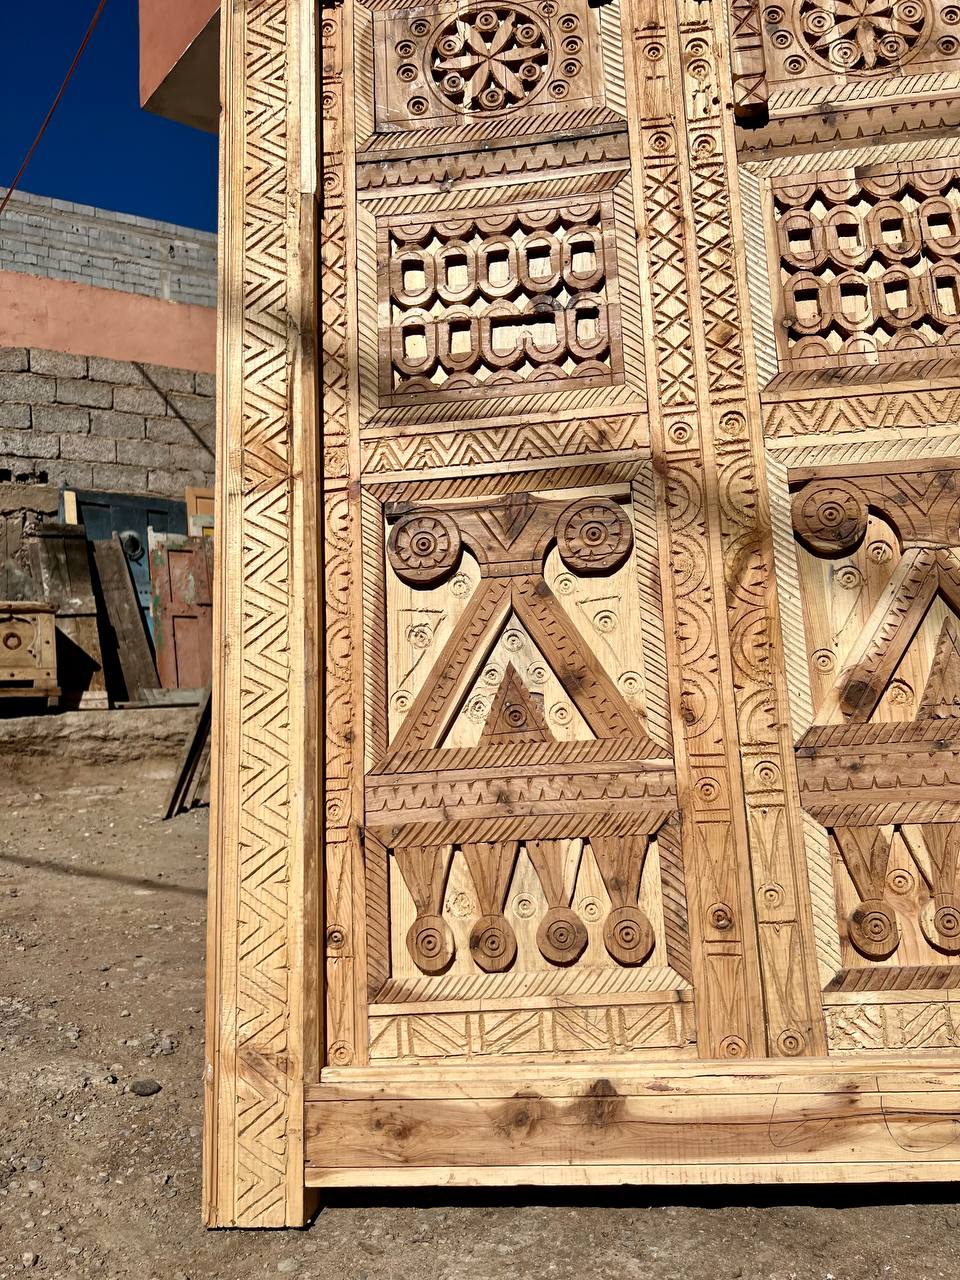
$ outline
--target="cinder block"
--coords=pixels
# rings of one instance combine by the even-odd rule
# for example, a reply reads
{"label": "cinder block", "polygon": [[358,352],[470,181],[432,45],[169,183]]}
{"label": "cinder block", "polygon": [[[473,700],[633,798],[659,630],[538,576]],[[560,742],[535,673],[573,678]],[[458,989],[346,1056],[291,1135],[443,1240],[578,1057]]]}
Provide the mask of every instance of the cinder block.
{"label": "cinder block", "polygon": [[148,473],[145,468],[114,464],[101,464],[93,466],[93,486],[98,489],[116,492],[142,493],[153,492],[148,487]]}
{"label": "cinder block", "polygon": [[170,446],[170,467],[179,470],[190,471],[213,472],[214,466],[214,458],[208,452],[198,445],[182,445]]}
{"label": "cinder block", "polygon": [[116,460],[116,440],[91,434],[83,436],[79,435],[67,435],[61,438],[61,456],[67,459],[94,462],[112,462]]}
{"label": "cinder block", "polygon": [[182,498],[185,488],[189,486],[206,486],[210,484],[210,477],[208,473],[199,472],[156,470],[151,469],[149,473],[149,491],[157,494]]}
{"label": "cinder block", "polygon": [[56,398],[58,402],[83,405],[93,408],[110,408],[113,403],[114,390],[111,385],[86,379],[72,379],[58,378],[56,382]]}
{"label": "cinder block", "polygon": [[216,378],[214,374],[198,372],[195,376],[195,390],[197,394],[211,397],[215,396],[216,386]]}
{"label": "cinder block", "polygon": [[72,433],[87,434],[90,427],[90,412],[87,408],[76,406],[46,405],[37,405],[32,407],[32,426],[36,429],[61,433]]}
{"label": "cinder block", "polygon": [[28,370],[28,351],[24,348],[5,347],[0,349],[0,372],[18,372]]}
{"label": "cinder block", "polygon": [[56,391],[56,379],[32,373],[15,372],[0,374],[0,401],[15,402],[31,404],[53,403]]}
{"label": "cinder block", "polygon": [[148,386],[129,387],[123,386],[116,386],[114,393],[114,407],[120,411],[129,412],[146,415],[157,415],[166,413],[167,403],[164,395]]}
{"label": "cinder block", "polygon": [[126,440],[122,439],[117,441],[117,461],[121,463],[138,464],[153,468],[169,468],[171,463],[171,446],[147,440]]}
{"label": "cinder block", "polygon": [[145,419],[141,416],[109,410],[94,410],[91,414],[90,430],[92,434],[121,439],[143,441],[145,434]]}
{"label": "cinder block", "polygon": [[89,377],[96,380],[118,384],[139,386],[144,384],[143,377],[135,363],[100,357],[90,356],[88,360]]}
{"label": "cinder block", "polygon": [[91,464],[73,461],[55,460],[45,465],[48,477],[48,482],[52,484],[75,488],[89,489],[93,487],[93,469]]}
{"label": "cinder block", "polygon": [[64,378],[85,378],[87,374],[87,357],[55,351],[32,349],[30,353],[30,369],[34,372]]}
{"label": "cinder block", "polygon": [[170,399],[172,410],[192,424],[206,424],[212,421],[214,413],[214,405],[212,399],[207,396],[190,395],[177,393],[171,393]]}
{"label": "cinder block", "polygon": [[25,431],[0,431],[0,457],[5,456],[20,458],[53,459],[60,455],[60,439],[58,435],[30,430]]}
{"label": "cinder block", "polygon": [[150,364],[145,364],[144,368],[150,379],[163,391],[178,392],[194,392],[194,375],[191,371]]}
{"label": "cinder block", "polygon": [[192,424],[175,417],[160,418],[148,417],[146,425],[147,438],[177,446],[200,447],[199,440],[204,440],[213,447],[214,435],[212,424]]}
{"label": "cinder block", "polygon": [[26,404],[6,404],[0,403],[0,429],[28,430],[32,427],[31,406]]}

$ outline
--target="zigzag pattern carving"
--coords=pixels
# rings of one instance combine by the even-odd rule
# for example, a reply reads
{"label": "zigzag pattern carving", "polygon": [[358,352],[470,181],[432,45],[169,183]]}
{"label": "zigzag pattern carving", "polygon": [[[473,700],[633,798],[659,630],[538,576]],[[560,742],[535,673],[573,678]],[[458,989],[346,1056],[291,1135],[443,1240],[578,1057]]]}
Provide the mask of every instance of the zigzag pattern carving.
{"label": "zigzag pattern carving", "polygon": [[535,422],[470,430],[467,424],[460,430],[430,434],[412,434],[365,442],[362,447],[365,473],[377,473],[436,467],[472,466],[518,460],[556,460],[573,455],[637,450],[647,445],[648,433],[643,415],[580,418],[540,423]]}
{"label": "zigzag pattern carving", "polygon": [[240,781],[238,995],[237,1059],[238,1069],[235,1211],[237,1220],[250,1225],[279,1225],[285,1221],[288,1016],[289,749],[288,744],[289,663],[285,634],[289,601],[289,524],[290,465],[286,265],[287,129],[286,0],[264,0],[246,5],[242,365],[243,603],[240,719],[243,748]]}

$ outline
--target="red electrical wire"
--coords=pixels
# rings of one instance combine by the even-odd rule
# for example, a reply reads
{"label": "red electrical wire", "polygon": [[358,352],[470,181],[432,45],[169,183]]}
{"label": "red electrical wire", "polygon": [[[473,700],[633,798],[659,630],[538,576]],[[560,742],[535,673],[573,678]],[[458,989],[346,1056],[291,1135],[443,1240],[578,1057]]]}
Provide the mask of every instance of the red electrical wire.
{"label": "red electrical wire", "polygon": [[62,98],[105,7],[107,0],[99,0],[98,6],[91,19],[84,36],[57,94],[42,123],[14,178],[0,204],[0,215],[1,217],[11,197],[16,189]]}

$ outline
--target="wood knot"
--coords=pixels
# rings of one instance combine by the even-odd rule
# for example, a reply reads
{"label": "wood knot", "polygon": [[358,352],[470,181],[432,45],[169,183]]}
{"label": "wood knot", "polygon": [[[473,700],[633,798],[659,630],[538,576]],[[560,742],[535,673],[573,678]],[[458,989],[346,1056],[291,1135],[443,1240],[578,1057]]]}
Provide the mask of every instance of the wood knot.
{"label": "wood knot", "polygon": [[626,1101],[617,1091],[610,1080],[602,1077],[590,1085],[581,1099],[574,1104],[575,1113],[582,1124],[592,1128],[605,1128],[620,1121]]}
{"label": "wood knot", "polygon": [[542,1097],[534,1092],[519,1092],[501,1106],[494,1115],[494,1126],[498,1134],[508,1140],[527,1140],[539,1129],[544,1117],[546,1106]]}

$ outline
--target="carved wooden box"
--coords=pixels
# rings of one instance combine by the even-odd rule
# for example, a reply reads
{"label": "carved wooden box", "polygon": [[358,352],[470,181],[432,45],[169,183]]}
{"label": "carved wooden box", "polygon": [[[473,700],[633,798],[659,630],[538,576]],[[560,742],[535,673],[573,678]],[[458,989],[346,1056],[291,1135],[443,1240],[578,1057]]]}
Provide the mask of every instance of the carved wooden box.
{"label": "carved wooden box", "polygon": [[49,705],[55,705],[59,692],[57,685],[55,637],[55,607],[47,603],[30,601],[2,601],[0,605],[0,699],[25,697],[46,699]]}
{"label": "carved wooden box", "polygon": [[315,11],[303,0],[249,0],[224,15],[229,115],[224,139],[221,433],[217,525],[218,614],[206,1164],[207,1221],[260,1226],[302,1222],[330,1186],[941,1180],[960,1168],[960,885],[960,458],[960,147],[947,128],[956,113],[957,15],[949,4],[817,5],[657,3],[344,1]]}

